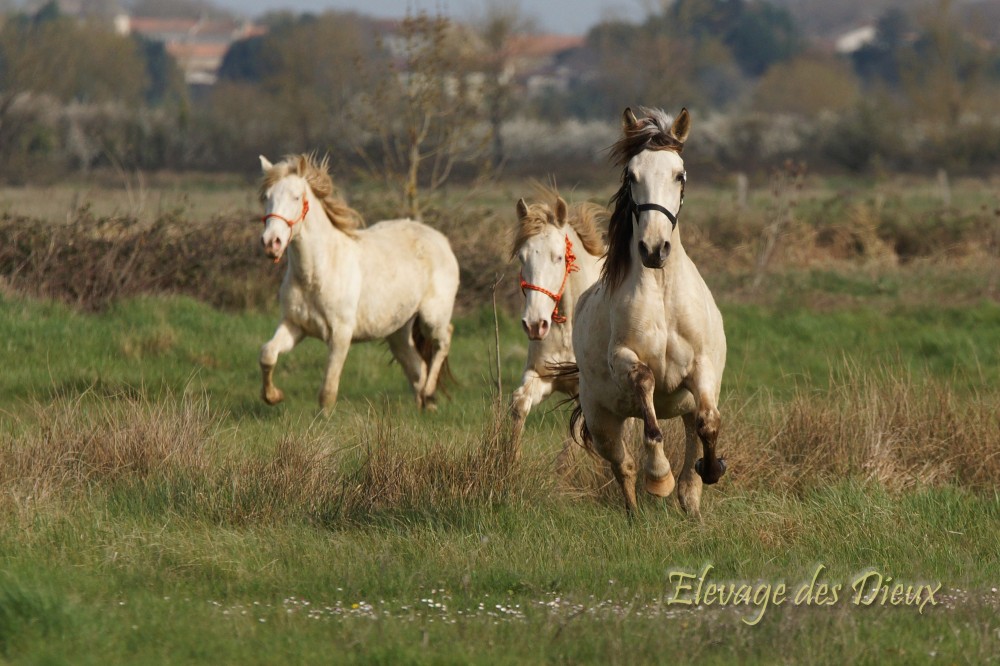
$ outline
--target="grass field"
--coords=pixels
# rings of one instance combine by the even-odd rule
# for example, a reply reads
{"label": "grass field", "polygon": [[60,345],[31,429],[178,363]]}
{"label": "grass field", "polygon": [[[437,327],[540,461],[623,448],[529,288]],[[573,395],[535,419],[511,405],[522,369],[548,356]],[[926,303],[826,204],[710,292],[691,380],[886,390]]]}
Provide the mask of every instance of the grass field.
{"label": "grass field", "polygon": [[[336,413],[322,417],[315,406],[325,348],[311,340],[280,361],[275,378],[287,401],[274,409],[260,402],[256,352],[276,324],[276,308],[220,309],[186,296],[150,295],[120,300],[93,312],[5,289],[0,299],[0,333],[6,361],[0,385],[0,663],[665,663],[988,663],[1000,655],[1000,420],[1000,306],[991,290],[996,258],[951,262],[947,257],[874,269],[862,258],[839,264],[802,266],[780,252],[760,291],[751,290],[739,266],[702,264],[723,308],[729,345],[720,446],[731,472],[703,497],[704,524],[685,519],[673,500],[642,499],[637,517],[629,522],[602,466],[578,450],[568,471],[556,473],[569,408],[548,403],[529,417],[521,461],[506,456],[507,419],[496,404],[492,310],[467,306],[458,320],[451,362],[459,383],[436,414],[418,414],[401,374],[379,343],[352,347]],[[527,348],[514,316],[500,311],[500,375],[505,395],[515,386]],[[679,465],[680,429],[672,422],[665,431]],[[696,603],[694,585],[706,566],[711,566]]]}

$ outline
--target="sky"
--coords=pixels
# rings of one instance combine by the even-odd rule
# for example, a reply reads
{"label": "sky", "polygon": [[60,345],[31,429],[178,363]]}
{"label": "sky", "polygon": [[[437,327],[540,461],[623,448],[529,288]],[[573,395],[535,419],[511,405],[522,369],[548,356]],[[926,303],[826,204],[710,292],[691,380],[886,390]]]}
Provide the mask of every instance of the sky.
{"label": "sky", "polygon": [[[380,18],[400,18],[406,15],[409,8],[413,12],[423,10],[433,15],[440,9],[441,13],[460,21],[472,21],[485,14],[486,0],[211,0],[214,5],[251,17],[273,10],[288,9],[297,12],[321,12],[325,10],[350,10]],[[584,35],[589,28],[605,19],[614,18],[638,22],[646,15],[650,0],[522,0],[518,5],[522,14],[533,19],[541,32]]]}

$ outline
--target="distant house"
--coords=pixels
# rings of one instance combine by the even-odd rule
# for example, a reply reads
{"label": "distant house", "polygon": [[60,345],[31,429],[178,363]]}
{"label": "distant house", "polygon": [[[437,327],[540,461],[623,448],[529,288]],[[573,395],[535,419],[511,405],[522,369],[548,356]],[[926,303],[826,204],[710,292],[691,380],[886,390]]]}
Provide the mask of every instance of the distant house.
{"label": "distant house", "polygon": [[838,36],[834,43],[834,48],[836,53],[845,55],[853,53],[874,42],[877,36],[877,28],[873,25],[864,25],[846,32]]}
{"label": "distant house", "polygon": [[574,64],[573,55],[579,52],[585,45],[585,37],[547,34],[525,34],[514,36],[508,47],[508,60],[513,76],[524,88],[529,97],[550,91],[563,92],[567,90],[572,80],[580,74]]}
{"label": "distant house", "polygon": [[247,21],[192,18],[162,18],[121,16],[116,22],[116,28],[123,34],[137,34],[149,40],[163,43],[167,51],[177,62],[183,72],[187,83],[196,86],[208,86],[216,83],[218,70],[229,47],[235,41],[265,34],[266,28]]}

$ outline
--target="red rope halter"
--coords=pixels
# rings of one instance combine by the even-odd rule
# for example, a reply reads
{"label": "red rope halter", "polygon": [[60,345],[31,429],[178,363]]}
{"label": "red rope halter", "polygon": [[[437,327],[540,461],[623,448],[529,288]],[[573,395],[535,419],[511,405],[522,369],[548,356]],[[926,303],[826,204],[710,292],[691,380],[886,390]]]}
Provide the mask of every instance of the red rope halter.
{"label": "red rope halter", "polygon": [[266,225],[269,218],[274,217],[286,223],[289,227],[293,227],[296,224],[304,220],[309,210],[309,205],[308,198],[303,198],[302,214],[296,220],[290,220],[279,214],[273,212],[262,217],[262,222]]}
{"label": "red rope halter", "polygon": [[[282,215],[275,213],[269,213],[262,217],[262,222],[266,225],[269,218],[276,218],[286,223],[290,229],[296,224],[304,220],[309,210],[309,202],[307,197],[303,197],[303,202],[302,211],[299,217],[294,220],[290,220]],[[279,256],[274,259],[273,263],[278,264],[282,256]]]}
{"label": "red rope halter", "polygon": [[542,293],[554,300],[555,304],[552,317],[552,321],[556,323],[565,323],[568,319],[563,315],[559,314],[559,304],[563,295],[570,273],[574,272],[579,270],[579,266],[575,263],[576,257],[573,251],[573,245],[567,233],[565,238],[566,242],[565,263],[565,271],[563,279],[558,292],[554,293],[542,287],[529,283],[524,279],[522,274],[519,273],[520,287],[523,293],[525,289],[531,289]]}

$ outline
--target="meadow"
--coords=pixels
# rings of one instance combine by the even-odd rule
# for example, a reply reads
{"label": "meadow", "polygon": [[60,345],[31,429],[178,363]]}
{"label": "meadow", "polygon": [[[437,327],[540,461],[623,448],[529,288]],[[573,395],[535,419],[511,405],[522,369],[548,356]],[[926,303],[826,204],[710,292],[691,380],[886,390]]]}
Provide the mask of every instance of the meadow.
{"label": "meadow", "polygon": [[[994,183],[956,182],[950,204],[941,203],[930,181],[895,179],[875,185],[816,179],[797,183],[779,174],[740,205],[725,184],[690,188],[683,241],[713,289],[725,318],[730,353],[723,387],[720,449],[731,469],[718,486],[704,490],[702,524],[686,519],[673,500],[641,499],[639,515],[629,521],[604,467],[576,446],[564,452],[569,407],[550,400],[529,417],[520,461],[509,455],[506,404],[527,353],[515,309],[519,297],[505,250],[515,199],[530,194],[529,184],[514,180],[469,194],[452,192],[429,209],[428,221],[449,233],[464,271],[451,364],[457,381],[435,414],[418,414],[406,383],[382,344],[356,345],[349,355],[336,412],[322,417],[315,406],[325,349],[311,340],[280,360],[275,378],[287,401],[274,409],[260,402],[257,352],[277,322],[275,288],[281,273],[259,254],[253,183],[234,178],[201,185],[191,180],[0,191],[6,247],[1,249],[0,332],[6,360],[0,386],[0,663],[594,663],[845,663],[986,663],[1000,655],[1000,416],[1000,197]],[[382,213],[375,188],[350,193],[359,209]],[[675,470],[680,463],[680,426],[670,422],[665,430]],[[581,187],[566,195],[604,200],[609,192]]]}

